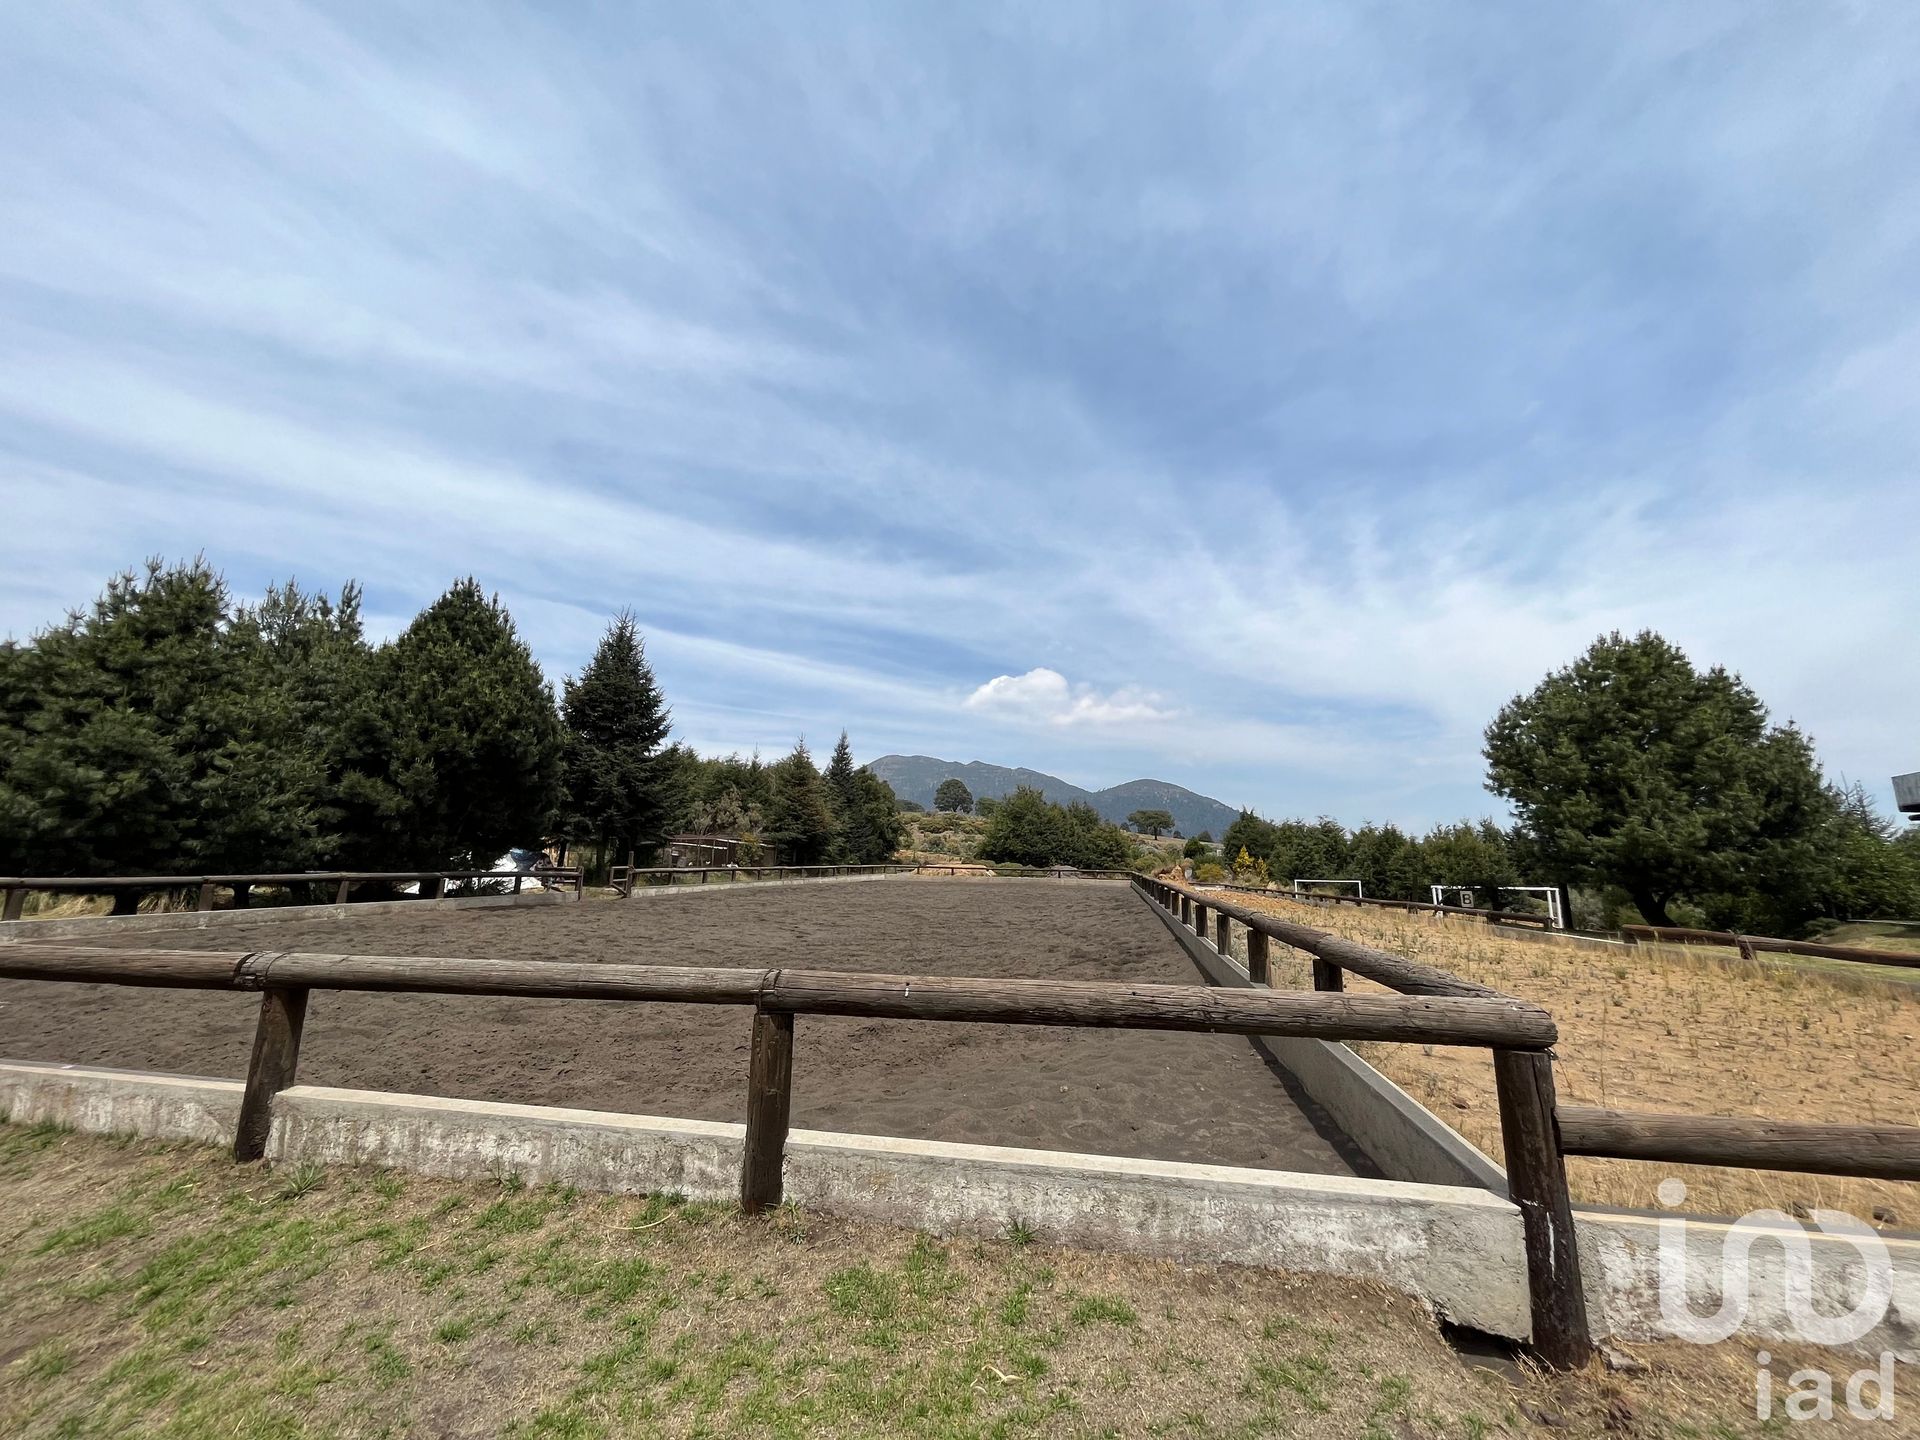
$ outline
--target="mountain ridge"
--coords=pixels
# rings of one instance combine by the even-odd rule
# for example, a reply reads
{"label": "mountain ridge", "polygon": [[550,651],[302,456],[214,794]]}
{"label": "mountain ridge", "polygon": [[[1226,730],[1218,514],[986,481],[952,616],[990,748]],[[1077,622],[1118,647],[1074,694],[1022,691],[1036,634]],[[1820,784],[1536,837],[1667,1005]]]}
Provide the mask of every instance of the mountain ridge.
{"label": "mountain ridge", "polygon": [[1000,766],[981,761],[957,762],[930,756],[889,754],[867,763],[864,768],[890,784],[898,797],[931,808],[936,787],[947,778],[960,778],[975,798],[1005,796],[1023,784],[1040,789],[1048,800],[1065,805],[1078,801],[1090,805],[1105,818],[1124,825],[1127,815],[1138,809],[1164,809],[1173,815],[1175,828],[1188,837],[1209,830],[1216,838],[1238,817],[1239,809],[1171,782],[1144,776],[1094,792],[1031,768]]}

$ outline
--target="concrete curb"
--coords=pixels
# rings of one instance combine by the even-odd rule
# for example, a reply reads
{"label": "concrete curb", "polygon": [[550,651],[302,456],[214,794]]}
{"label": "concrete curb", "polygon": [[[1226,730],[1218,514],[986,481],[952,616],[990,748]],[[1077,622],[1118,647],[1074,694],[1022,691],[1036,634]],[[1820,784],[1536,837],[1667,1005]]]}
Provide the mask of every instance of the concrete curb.
{"label": "concrete curb", "polygon": [[[798,1130],[790,1134],[784,1176],[789,1199],[819,1211],[934,1232],[1002,1236],[1017,1222],[1045,1241],[1083,1248],[1370,1279],[1427,1300],[1449,1319],[1488,1333],[1524,1340],[1529,1321],[1520,1220],[1511,1202],[1481,1189]],[[267,1153],[272,1162],[380,1166],[449,1179],[505,1178],[625,1193],[674,1193],[724,1204],[737,1196],[743,1125],[306,1086],[277,1095]],[[1740,1294],[1728,1300],[1724,1249],[1748,1250],[1727,1220],[1580,1212],[1575,1215],[1589,1312],[1597,1338],[1672,1339],[1660,1296],[1662,1267],[1681,1264],[1693,1313],[1707,1317],[1727,1302],[1742,1335],[1767,1343],[1799,1340],[1796,1291],[1804,1287],[1818,1313],[1841,1316],[1856,1306],[1867,1282],[1860,1246],[1843,1236],[1808,1231],[1782,1216],[1765,1230],[1785,1242],[1753,1245]],[[229,1144],[243,1087],[239,1082],[0,1060],[0,1118],[18,1124],[50,1123],[90,1133]],[[1886,1317],[1849,1349],[1913,1361],[1920,1352],[1920,1240],[1883,1235],[1894,1292]]]}
{"label": "concrete curb", "polygon": [[[790,1134],[784,1167],[787,1198],[819,1212],[939,1233],[1001,1237],[1018,1223],[1043,1241],[1083,1248],[1373,1280],[1426,1300],[1451,1319],[1488,1332],[1522,1339],[1528,1312],[1518,1212],[1506,1200],[1468,1189],[1011,1148],[797,1130]],[[451,1179],[502,1178],[625,1193],[673,1193],[719,1203],[737,1199],[743,1125],[296,1085],[276,1096],[266,1158],[280,1164],[368,1165]],[[0,1062],[0,1115],[17,1123],[52,1122],[91,1133],[124,1133],[225,1144],[231,1140],[241,1088],[236,1082]]]}
{"label": "concrete curb", "polygon": [[[1257,1036],[1251,1042],[1274,1063],[1291,1073],[1310,1097],[1330,1115],[1352,1141],[1389,1177],[1398,1181],[1448,1186],[1471,1186],[1505,1197],[1508,1185],[1504,1170],[1412,1097],[1343,1044],[1303,1038]],[[1258,988],[1241,964],[1198,936],[1136,887],[1135,894],[1164,924],[1211,984],[1233,988]]]}

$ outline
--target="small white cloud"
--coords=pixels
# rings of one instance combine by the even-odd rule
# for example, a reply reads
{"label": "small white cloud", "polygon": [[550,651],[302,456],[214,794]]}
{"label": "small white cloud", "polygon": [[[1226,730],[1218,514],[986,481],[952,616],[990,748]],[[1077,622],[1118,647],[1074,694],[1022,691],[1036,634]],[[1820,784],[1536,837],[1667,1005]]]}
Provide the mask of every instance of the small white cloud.
{"label": "small white cloud", "polygon": [[1091,725],[1106,726],[1156,722],[1171,719],[1175,712],[1161,705],[1157,696],[1125,687],[1103,695],[1089,686],[1072,686],[1061,673],[1041,666],[1018,676],[1002,675],[983,683],[966,698],[964,707],[1017,720],[1061,726]]}

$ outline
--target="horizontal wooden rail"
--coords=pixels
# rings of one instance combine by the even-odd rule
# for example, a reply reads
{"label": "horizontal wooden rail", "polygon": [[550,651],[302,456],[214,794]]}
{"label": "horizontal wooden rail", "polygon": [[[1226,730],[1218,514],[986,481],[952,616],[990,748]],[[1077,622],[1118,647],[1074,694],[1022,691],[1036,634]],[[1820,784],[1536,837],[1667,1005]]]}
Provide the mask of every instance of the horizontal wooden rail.
{"label": "horizontal wooden rail", "polygon": [[1404,994],[1511,999],[1491,987],[1468,981],[1431,967],[1223,898],[1218,891],[1193,888],[1149,877],[1135,877],[1142,888],[1158,887],[1195,905],[1227,915],[1247,927],[1344,970],[1349,970]]}
{"label": "horizontal wooden rail", "polygon": [[1682,927],[1624,926],[1621,933],[1631,943],[1707,944],[1735,948],[1746,958],[1766,953],[1920,969],[1920,952],[1876,949],[1747,935],[1737,932],[1715,931]]}
{"label": "horizontal wooden rail", "polygon": [[1328,1039],[1395,1040],[1540,1050],[1556,1042],[1555,1026],[1546,1011],[1521,1001],[1388,996],[1314,996],[1193,986],[887,975],[813,970],[691,967],[281,952],[183,952],[28,943],[0,947],[0,978],[239,990],[289,988],[755,1005],[784,1012],[905,1019],[1306,1036]]}
{"label": "horizontal wooden rail", "polygon": [[[1494,1052],[1513,1195],[1524,1219],[1535,1351],[1550,1365],[1576,1367],[1591,1353],[1565,1176],[1554,1141],[1552,1074],[1547,1052],[1557,1037],[1552,1017],[1534,1005],[1502,996],[1297,994],[1266,989],[871,974],[793,969],[712,968],[283,952],[129,950],[26,941],[0,946],[0,978],[263,992],[233,1148],[236,1160],[257,1160],[267,1152],[274,1095],[296,1083],[298,1055],[310,992],[319,989],[742,1005],[754,1009],[741,1178],[741,1206],[750,1215],[780,1204],[791,1102],[795,1017],[802,1014],[910,1020],[1136,1029],[1487,1046]],[[1171,903],[1172,889],[1141,877],[1161,904]],[[1312,944],[1330,939],[1307,931]]]}
{"label": "horizontal wooden rail", "polygon": [[1793,1123],[1759,1119],[1628,1112],[1562,1105],[1556,1110],[1562,1148],[1567,1154],[1685,1164],[1827,1174],[1899,1181],[1920,1180],[1920,1127]]}
{"label": "horizontal wooden rail", "polygon": [[[1584,1364],[1591,1350],[1566,1171],[1554,1124],[1555,1092],[1550,1053],[1494,1043],[1491,1047],[1511,1199],[1520,1210],[1525,1243],[1533,1343],[1536,1353],[1550,1365],[1564,1368]],[[1427,967],[1222,899],[1217,891],[1195,891],[1144,875],[1135,876],[1137,890],[1205,944],[1212,910],[1212,942],[1222,956],[1230,954],[1232,920],[1247,927],[1248,974],[1256,989],[1228,994],[1271,994],[1270,953],[1273,939],[1308,952],[1312,958],[1314,994],[1309,998],[1318,1014],[1336,1013],[1367,998],[1342,995],[1344,967],[1459,1014],[1462,1007],[1523,1004]]]}
{"label": "horizontal wooden rail", "polygon": [[932,862],[919,862],[913,867],[919,871],[935,871],[951,874],[961,873],[990,875],[1002,878],[1109,879],[1129,880],[1138,878],[1138,872],[1118,869],[1087,869],[1069,866],[1040,867],[1004,865],[986,861],[971,862],[957,861],[952,863]]}
{"label": "horizontal wooden rail", "polygon": [[690,875],[784,874],[788,873],[809,876],[872,873],[882,874],[907,872],[917,868],[914,864],[889,862],[870,864],[767,865],[746,864],[694,866],[614,867],[622,872],[637,877],[678,877]]}
{"label": "horizontal wooden rail", "polygon": [[83,876],[0,876],[0,920],[13,921],[23,918],[25,896],[30,892],[97,894],[113,893],[123,898],[128,891],[198,889],[197,911],[212,910],[214,889],[227,886],[235,891],[236,903],[244,908],[246,894],[254,885],[329,885],[335,887],[334,903],[346,903],[351,886],[358,883],[418,883],[422,898],[444,899],[448,882],[512,881],[512,893],[519,894],[524,881],[535,878],[551,889],[556,882],[569,886],[579,896],[583,873],[577,868],[546,867],[528,871],[456,870],[392,872],[350,871],[265,872],[246,874],[87,877]]}
{"label": "horizontal wooden rail", "polygon": [[1470,907],[1341,894],[1317,894],[1282,891],[1221,881],[1216,887],[1242,893],[1265,894],[1308,903],[1327,902],[1481,918],[1496,923],[1525,924],[1551,928],[1549,917],[1528,912],[1496,910],[1484,907]]}
{"label": "horizontal wooden rail", "polygon": [[79,876],[0,876],[0,889],[17,888],[50,891],[96,891],[102,893],[115,888],[184,889],[199,885],[326,883],[351,882],[414,882],[436,879],[448,880],[536,878],[573,879],[581,872],[572,868],[543,868],[525,871],[469,870],[441,870],[394,872],[350,871],[275,872],[271,873],[93,877]]}
{"label": "horizontal wooden rail", "polygon": [[993,1023],[1153,1029],[1306,1037],[1330,1040],[1406,1040],[1449,1045],[1491,1045],[1541,1051],[1554,1045],[1558,1033],[1548,1013],[1518,1000],[1390,996],[1333,996],[1181,985],[1117,985],[1113,983],[900,976],[795,970],[772,971],[761,1001],[765,1007],[798,1013]]}

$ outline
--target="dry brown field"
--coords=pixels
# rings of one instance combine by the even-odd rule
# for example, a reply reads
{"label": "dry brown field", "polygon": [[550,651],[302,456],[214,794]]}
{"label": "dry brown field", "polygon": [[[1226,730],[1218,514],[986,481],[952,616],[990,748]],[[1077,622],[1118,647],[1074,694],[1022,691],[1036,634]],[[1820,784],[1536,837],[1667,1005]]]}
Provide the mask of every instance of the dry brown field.
{"label": "dry brown field", "polygon": [[[1772,960],[1742,962],[1734,952],[1672,946],[1596,948],[1507,937],[1474,920],[1292,902],[1282,897],[1235,893],[1237,901],[1408,957],[1545,1006],[1560,1025],[1555,1079],[1562,1102],[1609,1108],[1840,1123],[1920,1124],[1920,985],[1845,971],[1837,961],[1819,968]],[[1868,1219],[1877,1208],[1894,1215],[1893,1228],[1920,1228],[1920,1184],[1593,1159],[1574,1159],[1569,1165],[1575,1198],[1593,1203],[1654,1208],[1657,1183],[1675,1175],[1688,1185],[1688,1210],[1737,1215],[1753,1208],[1834,1207]],[[1357,1047],[1368,1060],[1488,1154],[1500,1158],[1500,1132],[1490,1058],[1486,1051],[1368,1043]],[[1275,985],[1311,986],[1306,956],[1274,947]],[[1381,988],[1349,975],[1356,992]]]}

